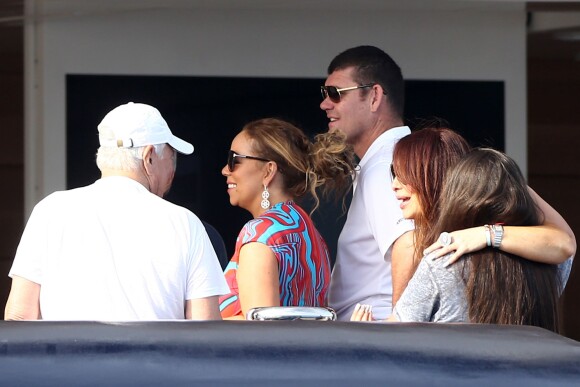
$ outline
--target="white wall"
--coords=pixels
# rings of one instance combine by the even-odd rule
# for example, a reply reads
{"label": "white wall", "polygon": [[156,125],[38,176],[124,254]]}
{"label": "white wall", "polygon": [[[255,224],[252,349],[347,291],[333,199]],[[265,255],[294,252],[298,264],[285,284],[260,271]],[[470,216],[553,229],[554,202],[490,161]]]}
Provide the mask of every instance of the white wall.
{"label": "white wall", "polygon": [[[26,134],[27,170],[25,193],[27,214],[37,201],[53,191],[66,188],[65,140],[65,75],[70,73],[97,74],[250,76],[295,77],[323,77],[329,61],[342,50],[360,44],[371,44],[383,48],[400,64],[406,79],[485,80],[505,80],[506,116],[506,150],[526,172],[526,57],[525,4],[517,3],[477,7],[467,5],[442,9],[425,8],[359,11],[307,9],[302,10],[162,9],[82,15],[67,14],[47,16],[35,24],[27,23],[27,48],[27,77],[34,79],[27,82]],[[478,104],[486,104],[485,100],[473,100]]]}

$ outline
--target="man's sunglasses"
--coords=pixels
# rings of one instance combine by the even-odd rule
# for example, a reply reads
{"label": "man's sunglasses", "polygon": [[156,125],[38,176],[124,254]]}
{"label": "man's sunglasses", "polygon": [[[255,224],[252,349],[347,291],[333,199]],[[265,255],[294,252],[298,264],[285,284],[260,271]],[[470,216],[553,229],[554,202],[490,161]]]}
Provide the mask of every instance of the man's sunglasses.
{"label": "man's sunglasses", "polygon": [[344,92],[358,89],[371,87],[375,85],[375,83],[371,83],[363,85],[343,88],[338,88],[335,86],[321,86],[321,93],[323,101],[328,97],[332,102],[336,103],[340,102],[341,98],[341,92]]}
{"label": "man's sunglasses", "polygon": [[244,155],[238,154],[232,150],[229,150],[228,154],[227,165],[230,172],[233,172],[236,164],[240,163],[239,162],[238,158],[243,158],[262,161],[267,162],[272,161],[270,160],[258,157]]}

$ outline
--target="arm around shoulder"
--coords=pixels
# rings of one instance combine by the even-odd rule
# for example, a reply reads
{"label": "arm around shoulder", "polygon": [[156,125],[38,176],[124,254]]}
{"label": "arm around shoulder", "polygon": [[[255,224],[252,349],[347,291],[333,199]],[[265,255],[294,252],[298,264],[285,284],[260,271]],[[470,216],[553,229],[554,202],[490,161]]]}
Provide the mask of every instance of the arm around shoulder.
{"label": "arm around shoulder", "polygon": [[[504,226],[504,234],[499,248],[503,251],[514,254],[529,260],[550,264],[561,264],[575,255],[577,246],[574,234],[569,226],[562,216],[529,187],[529,191],[537,206],[543,215],[543,224],[536,226]],[[440,257],[454,251],[448,262],[453,263],[464,254],[486,248],[486,232],[483,226],[460,230],[452,231],[453,244],[444,247],[437,241],[426,249],[425,253],[432,253],[436,257]]]}
{"label": "arm around shoulder", "polygon": [[538,226],[521,227],[519,226],[508,226],[504,227],[504,233],[500,248],[501,250],[518,255],[527,259],[548,264],[560,264],[576,254],[576,240],[573,232],[563,217],[534,191],[528,187],[529,191],[537,206],[543,215],[543,223]]}
{"label": "arm around shoulder", "polygon": [[562,263],[567,259],[574,256],[576,252],[577,245],[574,233],[570,227],[561,215],[544,200],[532,189],[528,187],[529,191],[538,207],[542,212],[544,216],[544,220],[543,225],[538,227],[544,228],[544,241],[549,242],[551,241],[551,245],[555,248],[554,255],[554,260],[551,262],[546,261],[546,263]]}

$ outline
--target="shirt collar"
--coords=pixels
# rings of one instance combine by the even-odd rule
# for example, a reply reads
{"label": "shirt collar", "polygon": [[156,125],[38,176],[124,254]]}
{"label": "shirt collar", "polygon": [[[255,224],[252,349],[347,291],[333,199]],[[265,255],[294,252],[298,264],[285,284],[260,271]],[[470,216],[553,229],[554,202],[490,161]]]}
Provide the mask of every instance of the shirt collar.
{"label": "shirt collar", "polygon": [[391,144],[395,144],[397,141],[411,133],[409,126],[401,126],[399,127],[395,127],[387,130],[378,137],[371,145],[365,154],[360,161],[358,166],[363,167],[365,163],[385,145]]}

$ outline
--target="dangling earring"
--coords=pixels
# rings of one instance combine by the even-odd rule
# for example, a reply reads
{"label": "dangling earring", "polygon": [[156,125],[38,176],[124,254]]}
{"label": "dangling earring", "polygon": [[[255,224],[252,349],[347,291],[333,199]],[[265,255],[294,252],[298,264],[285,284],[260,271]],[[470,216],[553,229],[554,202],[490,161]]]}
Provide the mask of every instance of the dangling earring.
{"label": "dangling earring", "polygon": [[266,185],[264,185],[264,191],[262,192],[262,196],[261,207],[264,209],[266,209],[270,208],[270,201],[268,200],[270,196],[269,192]]}

